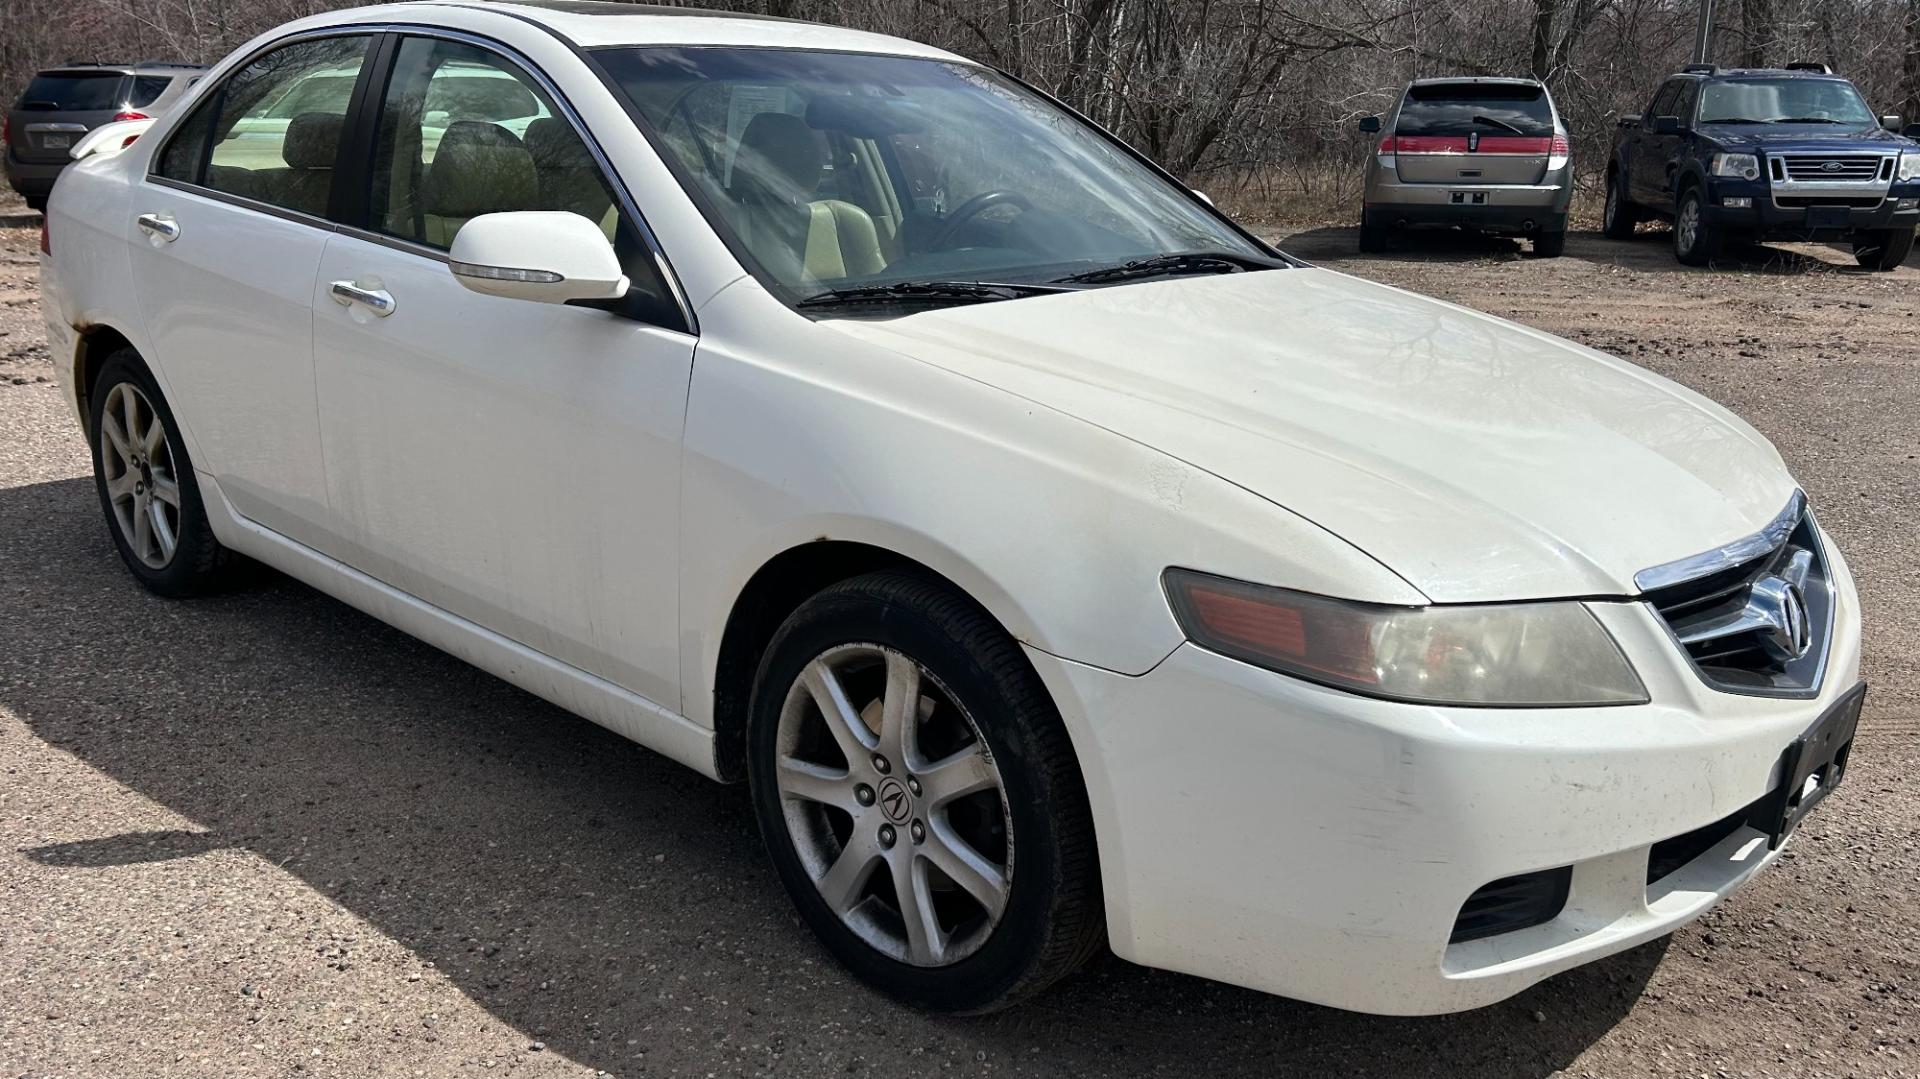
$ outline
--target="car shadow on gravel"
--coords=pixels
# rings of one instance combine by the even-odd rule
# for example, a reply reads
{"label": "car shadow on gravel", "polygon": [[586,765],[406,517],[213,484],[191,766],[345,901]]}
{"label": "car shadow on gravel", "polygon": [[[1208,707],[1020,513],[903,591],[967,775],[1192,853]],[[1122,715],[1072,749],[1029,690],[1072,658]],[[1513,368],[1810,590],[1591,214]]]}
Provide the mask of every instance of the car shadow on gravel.
{"label": "car shadow on gravel", "polygon": [[1850,251],[1830,247],[1831,260],[1796,251],[1758,244],[1731,245],[1709,268],[1684,266],[1673,255],[1669,234],[1663,228],[1644,228],[1630,241],[1611,240],[1596,231],[1571,231],[1564,254],[1557,259],[1535,259],[1525,241],[1458,230],[1421,230],[1400,234],[1385,253],[1360,253],[1357,228],[1327,227],[1292,233],[1276,243],[1289,254],[1329,268],[1340,269],[1344,263],[1410,262],[1455,263],[1498,261],[1537,261],[1543,269],[1563,260],[1609,265],[1641,272],[1702,274],[1737,272],[1790,276],[1809,273],[1831,273],[1878,276],[1854,264]]}
{"label": "car shadow on gravel", "polygon": [[[24,851],[37,864],[75,873],[239,848],[280,867],[413,952],[499,1019],[574,1061],[615,1074],[929,1073],[948,1063],[965,1070],[1079,1076],[1144,1074],[1543,1077],[1563,1068],[1629,1012],[1666,950],[1664,941],[1573,971],[1500,1005],[1452,1017],[1400,1019],[1355,1015],[1105,959],[1027,1006],[981,1019],[926,1016],[869,993],[840,973],[799,926],[763,857],[746,798],[489,677],[305,587],[274,575],[238,593],[188,603],[155,599],[133,584],[108,544],[89,480],[0,489],[0,565],[7,566],[0,617],[0,701],[44,740],[193,822],[183,830],[73,839]],[[392,992],[404,995],[411,964],[391,970]],[[235,993],[251,978],[243,963],[233,971]],[[308,978],[335,976],[315,958]],[[418,1019],[396,1005],[392,1023]],[[326,963],[359,963],[351,951]]]}

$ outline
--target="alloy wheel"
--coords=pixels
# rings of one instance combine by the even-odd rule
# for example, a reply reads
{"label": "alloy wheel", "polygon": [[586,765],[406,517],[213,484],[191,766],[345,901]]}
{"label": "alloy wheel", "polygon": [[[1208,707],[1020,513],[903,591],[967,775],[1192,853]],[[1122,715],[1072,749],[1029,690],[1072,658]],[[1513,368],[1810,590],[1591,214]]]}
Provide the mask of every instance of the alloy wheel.
{"label": "alloy wheel", "polygon": [[102,410],[99,435],[100,460],[113,518],[132,552],[146,567],[164,569],[174,558],[181,526],[181,492],[162,417],[136,385],[123,381],[110,388]]}
{"label": "alloy wheel", "polygon": [[806,665],[785,698],[777,731],[775,773],[786,828],[799,860],[827,905],[855,935],[882,954],[915,967],[942,967],[962,961],[986,943],[1006,910],[1013,873],[1013,839],[1003,780],[976,723],[932,673],[899,650],[862,642],[828,649]]}
{"label": "alloy wheel", "polygon": [[1675,224],[1679,249],[1684,252],[1692,252],[1697,244],[1701,222],[1701,212],[1698,200],[1690,197],[1684,200],[1680,208]]}

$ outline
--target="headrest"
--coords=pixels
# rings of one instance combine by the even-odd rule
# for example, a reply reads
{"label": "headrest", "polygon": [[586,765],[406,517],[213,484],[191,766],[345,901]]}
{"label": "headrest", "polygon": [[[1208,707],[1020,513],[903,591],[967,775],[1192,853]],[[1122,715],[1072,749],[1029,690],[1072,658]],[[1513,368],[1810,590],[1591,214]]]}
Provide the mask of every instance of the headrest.
{"label": "headrest", "polygon": [[800,117],[785,113],[764,112],[754,116],[745,128],[734,158],[731,186],[739,188],[744,180],[753,186],[784,200],[799,202],[812,200],[826,161],[824,147],[816,132]]}
{"label": "headrest", "polygon": [[439,216],[468,218],[487,213],[531,209],[538,205],[538,180],[532,156],[522,142],[507,129],[487,121],[461,121],[451,124],[442,136],[422,185],[419,204],[423,213]]}
{"label": "headrest", "polygon": [[297,115],[288,123],[282,148],[282,157],[287,166],[296,170],[329,169],[333,167],[344,122],[343,115],[324,112],[309,112]]}
{"label": "headrest", "polygon": [[561,117],[549,116],[531,120],[525,131],[523,141],[538,168],[590,168],[596,165],[581,137]]}

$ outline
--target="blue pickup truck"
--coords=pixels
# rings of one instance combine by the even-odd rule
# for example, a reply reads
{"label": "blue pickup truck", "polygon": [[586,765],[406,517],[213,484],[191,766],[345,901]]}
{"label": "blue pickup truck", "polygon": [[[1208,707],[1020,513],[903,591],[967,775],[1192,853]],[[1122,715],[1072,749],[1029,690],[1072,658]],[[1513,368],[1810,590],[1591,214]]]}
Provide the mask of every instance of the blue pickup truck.
{"label": "blue pickup truck", "polygon": [[1642,115],[1622,118],[1606,175],[1605,234],[1614,239],[1629,238],[1640,219],[1671,218],[1676,257],[1690,265],[1708,265],[1729,240],[1850,242],[1860,266],[1891,271],[1908,257],[1920,219],[1920,141],[1891,131],[1898,118],[1876,117],[1852,83],[1815,64],[1796,64],[1784,69],[1722,69],[1706,65],[1688,67],[1665,82]]}

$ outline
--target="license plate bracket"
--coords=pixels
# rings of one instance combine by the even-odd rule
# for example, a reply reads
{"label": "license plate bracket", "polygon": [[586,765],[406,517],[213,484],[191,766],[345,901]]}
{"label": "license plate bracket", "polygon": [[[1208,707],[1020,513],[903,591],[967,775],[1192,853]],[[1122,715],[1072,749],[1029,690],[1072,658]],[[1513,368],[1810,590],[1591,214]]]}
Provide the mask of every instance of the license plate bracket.
{"label": "license plate bracket", "polygon": [[1450,192],[1450,202],[1457,205],[1485,205],[1488,193],[1484,191],[1457,190]]}
{"label": "license plate bracket", "polygon": [[1841,229],[1851,227],[1851,210],[1844,206],[1814,206],[1806,210],[1806,226],[1811,229]]}
{"label": "license plate bracket", "polygon": [[40,137],[42,149],[51,150],[69,149],[72,144],[72,136],[65,134],[47,134]]}
{"label": "license plate bracket", "polygon": [[1808,813],[1840,785],[1848,768],[1851,748],[1867,687],[1862,680],[1825,711],[1808,730],[1787,747],[1780,758],[1778,786],[1755,806],[1749,824],[1769,835],[1769,849],[1778,849]]}

